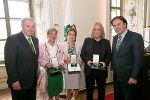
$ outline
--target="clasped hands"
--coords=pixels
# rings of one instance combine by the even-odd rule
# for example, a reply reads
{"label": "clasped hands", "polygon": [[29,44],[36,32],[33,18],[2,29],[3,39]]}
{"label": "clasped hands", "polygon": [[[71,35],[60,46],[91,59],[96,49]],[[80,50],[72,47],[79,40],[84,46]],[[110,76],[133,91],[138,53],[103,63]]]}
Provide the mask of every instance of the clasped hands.
{"label": "clasped hands", "polygon": [[[55,65],[54,64],[48,63],[47,62],[45,67],[47,68],[51,68]],[[62,63],[58,65],[62,66],[60,67],[64,67],[64,64]]]}
{"label": "clasped hands", "polygon": [[[68,57],[63,61],[67,64],[69,64],[71,61],[72,60]],[[78,60],[78,62],[81,66],[82,62],[82,61]]]}
{"label": "clasped hands", "polygon": [[[94,63],[92,61],[88,61],[87,64],[89,67],[91,63]],[[104,66],[102,67],[106,67],[106,66],[104,62],[98,62],[100,63]]]}

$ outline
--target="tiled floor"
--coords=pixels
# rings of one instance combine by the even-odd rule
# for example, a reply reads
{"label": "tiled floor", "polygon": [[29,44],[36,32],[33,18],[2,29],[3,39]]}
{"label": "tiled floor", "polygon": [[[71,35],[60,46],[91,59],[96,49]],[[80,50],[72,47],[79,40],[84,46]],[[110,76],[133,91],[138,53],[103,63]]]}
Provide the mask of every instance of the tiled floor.
{"label": "tiled floor", "polygon": [[[0,100],[11,100],[11,98],[10,89],[6,89],[4,90],[0,90]],[[106,94],[112,93],[113,91],[113,85],[112,84],[108,84],[106,87]],[[84,90],[80,92],[79,96],[79,100],[85,100],[86,96],[85,95],[85,91]],[[39,93],[39,89],[37,89],[37,100],[42,100],[40,97]],[[94,98],[98,97],[97,96],[97,89],[95,89],[94,92]],[[66,100],[66,98],[60,98],[60,100]]]}

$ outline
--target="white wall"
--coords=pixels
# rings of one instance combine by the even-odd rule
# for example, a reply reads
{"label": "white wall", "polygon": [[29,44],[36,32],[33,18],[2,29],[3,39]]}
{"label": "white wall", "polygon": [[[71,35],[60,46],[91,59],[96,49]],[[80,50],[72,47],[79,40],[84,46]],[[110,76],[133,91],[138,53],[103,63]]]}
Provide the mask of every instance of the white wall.
{"label": "white wall", "polygon": [[[74,18],[75,18],[74,20],[75,24],[77,27],[77,33],[78,31],[77,38],[77,42],[81,44],[83,43],[85,37],[91,36],[90,35],[93,24],[97,21],[101,22],[106,30],[106,6],[107,8],[106,4],[107,0],[72,0],[72,4],[74,12]],[[65,17],[65,13],[66,1],[68,0],[63,0],[63,22]]]}

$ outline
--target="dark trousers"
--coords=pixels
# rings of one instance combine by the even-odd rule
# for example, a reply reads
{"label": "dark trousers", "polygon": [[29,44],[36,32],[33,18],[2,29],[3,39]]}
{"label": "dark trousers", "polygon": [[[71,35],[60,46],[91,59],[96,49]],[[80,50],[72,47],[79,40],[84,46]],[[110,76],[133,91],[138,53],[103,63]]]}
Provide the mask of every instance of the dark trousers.
{"label": "dark trousers", "polygon": [[113,79],[114,85],[114,100],[141,100],[141,95],[143,94],[140,93],[141,89],[140,85],[131,85],[127,83],[123,82],[121,82],[116,78],[118,77],[114,76],[114,81]]}
{"label": "dark trousers", "polygon": [[142,96],[143,100],[150,100],[150,80],[144,80],[142,89],[143,91],[142,92],[143,96],[142,94],[143,98]]}
{"label": "dark trousers", "polygon": [[98,100],[104,100],[105,98],[105,91],[106,81],[106,77],[105,73],[102,73],[94,71],[89,74],[87,76],[85,72],[86,89],[86,92],[87,100],[93,100],[93,95],[95,84],[95,80],[96,80],[98,92]]}
{"label": "dark trousers", "polygon": [[36,82],[34,82],[31,88],[27,89],[19,90],[14,90],[12,87],[11,90],[12,100],[36,100]]}

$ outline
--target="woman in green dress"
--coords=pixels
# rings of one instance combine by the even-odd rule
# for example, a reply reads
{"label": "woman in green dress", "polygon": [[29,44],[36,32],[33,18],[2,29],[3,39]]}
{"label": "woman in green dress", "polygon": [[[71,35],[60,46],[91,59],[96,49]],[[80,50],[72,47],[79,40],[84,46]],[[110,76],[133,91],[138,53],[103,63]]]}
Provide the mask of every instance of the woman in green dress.
{"label": "woman in green dress", "polygon": [[[44,68],[47,75],[43,75],[44,76],[43,78],[44,80],[46,76],[47,78],[47,79],[44,83],[41,77],[39,84],[40,83],[41,83],[40,86],[41,88],[44,89],[40,91],[46,91],[47,95],[48,93],[49,99],[49,100],[53,100],[53,97],[55,97],[55,100],[59,100],[59,94],[62,92],[63,88],[63,77],[61,72],[51,74],[53,73],[50,70],[50,69],[55,68],[57,69],[57,66],[59,66],[63,67],[64,66],[63,62],[64,64],[63,53],[63,46],[60,44],[56,43],[57,34],[57,30],[54,28],[50,28],[47,33],[48,42],[46,43],[41,44],[39,47],[39,64]],[[41,87],[45,87],[46,88],[43,88]],[[42,75],[42,71],[41,73]],[[44,71],[43,73],[44,74]]]}

